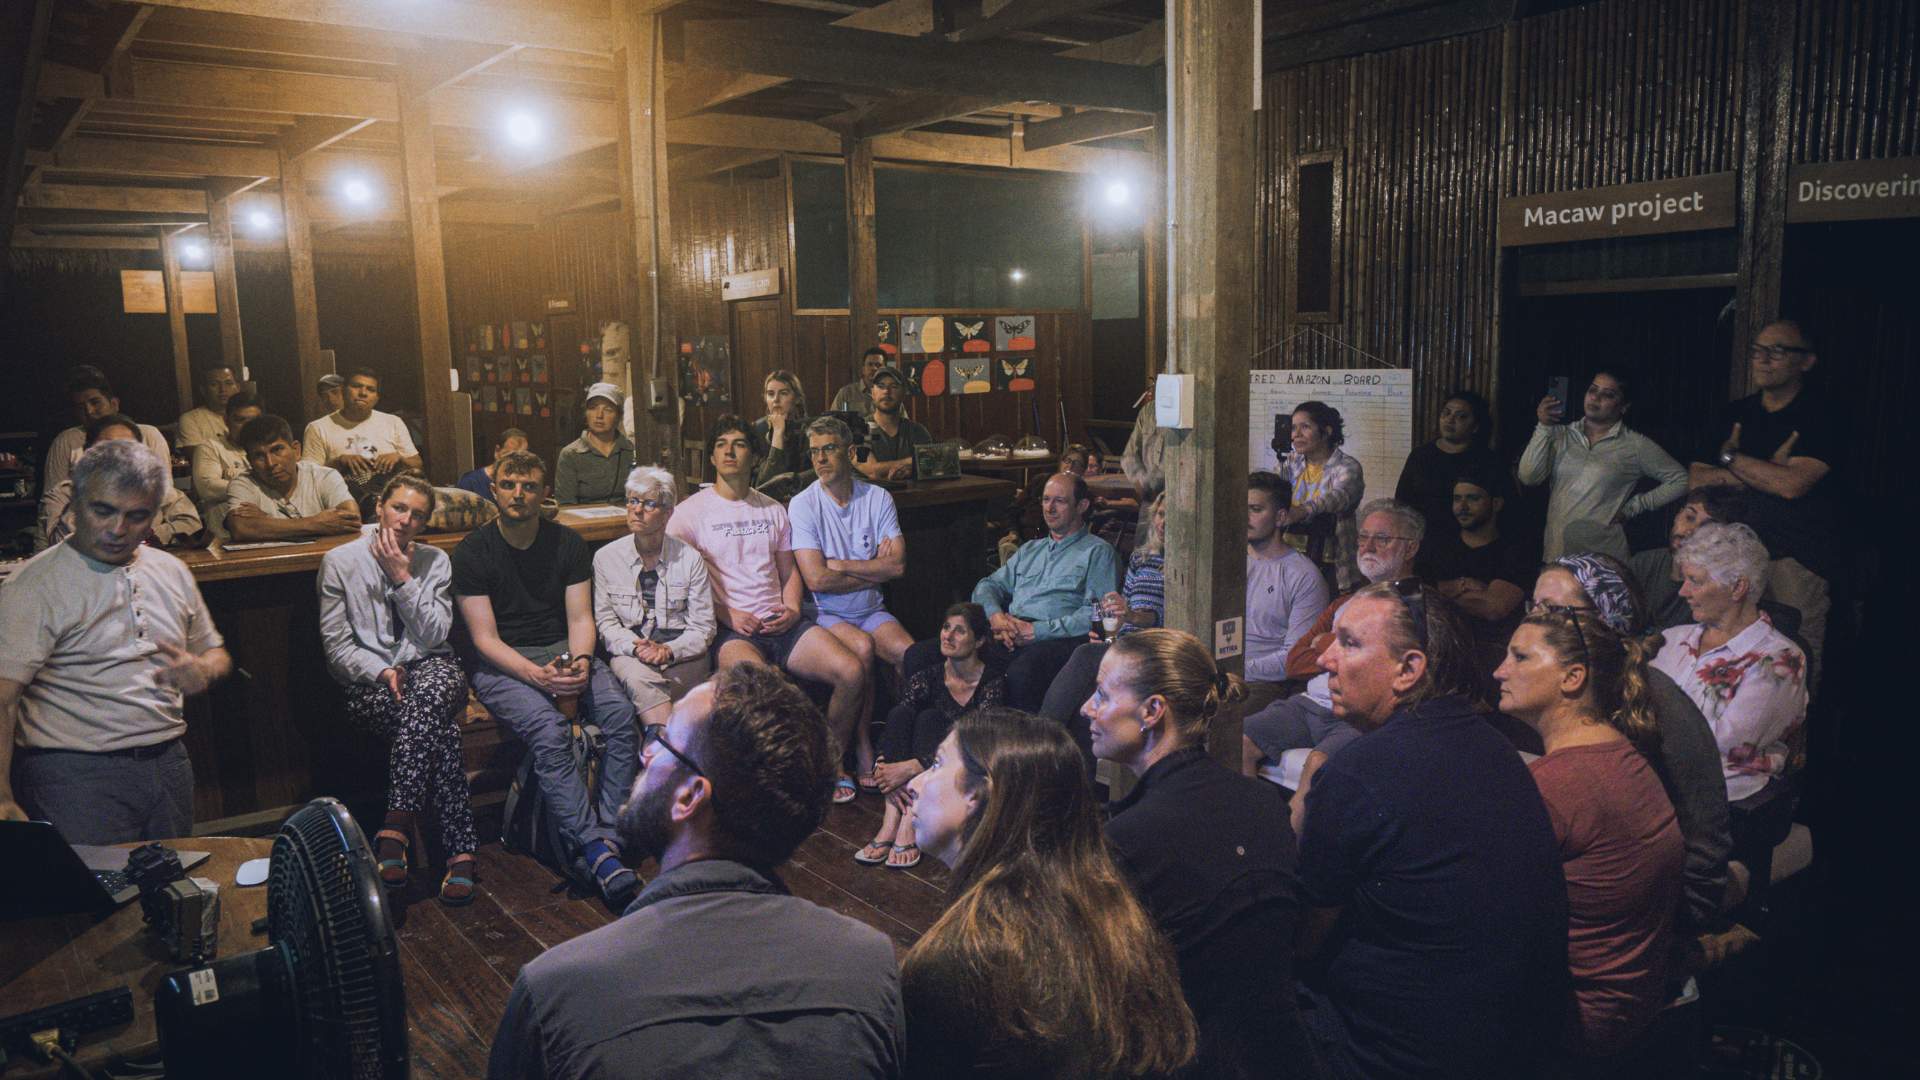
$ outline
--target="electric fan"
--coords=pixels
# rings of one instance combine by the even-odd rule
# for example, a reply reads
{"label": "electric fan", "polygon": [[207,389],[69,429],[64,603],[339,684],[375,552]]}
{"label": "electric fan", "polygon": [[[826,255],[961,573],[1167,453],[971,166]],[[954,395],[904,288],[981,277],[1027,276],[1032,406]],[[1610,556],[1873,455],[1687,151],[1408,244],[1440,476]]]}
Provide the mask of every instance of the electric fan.
{"label": "electric fan", "polygon": [[372,853],[362,831],[339,800],[320,797],[291,816],[282,826],[273,845],[268,881],[268,947],[169,975],[155,992],[155,1010],[162,1051],[169,1077],[231,1076],[378,1079],[407,1077],[409,1065],[405,1000],[397,946]]}

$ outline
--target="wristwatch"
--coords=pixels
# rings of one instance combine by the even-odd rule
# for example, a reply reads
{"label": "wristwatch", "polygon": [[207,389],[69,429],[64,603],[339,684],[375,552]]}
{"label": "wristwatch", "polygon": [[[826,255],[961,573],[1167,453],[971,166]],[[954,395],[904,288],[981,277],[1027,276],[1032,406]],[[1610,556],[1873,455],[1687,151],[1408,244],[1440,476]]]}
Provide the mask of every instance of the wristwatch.
{"label": "wristwatch", "polygon": [[1730,449],[1721,451],[1718,458],[1720,464],[1724,467],[1730,468],[1733,464],[1736,455],[1736,451]]}

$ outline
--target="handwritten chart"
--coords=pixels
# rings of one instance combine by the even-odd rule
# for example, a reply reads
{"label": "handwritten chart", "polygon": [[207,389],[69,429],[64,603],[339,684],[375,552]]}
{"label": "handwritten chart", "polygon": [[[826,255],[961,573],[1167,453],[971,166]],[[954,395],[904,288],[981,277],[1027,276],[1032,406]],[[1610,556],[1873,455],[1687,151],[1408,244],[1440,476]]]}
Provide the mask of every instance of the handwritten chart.
{"label": "handwritten chart", "polygon": [[1279,462],[1272,447],[1275,415],[1289,415],[1302,401],[1319,400],[1340,411],[1346,432],[1342,450],[1358,459],[1363,466],[1367,498],[1391,497],[1411,448],[1412,372],[1404,369],[1371,368],[1323,370],[1256,370],[1251,373],[1249,417],[1250,429],[1249,449],[1251,469],[1277,471]]}

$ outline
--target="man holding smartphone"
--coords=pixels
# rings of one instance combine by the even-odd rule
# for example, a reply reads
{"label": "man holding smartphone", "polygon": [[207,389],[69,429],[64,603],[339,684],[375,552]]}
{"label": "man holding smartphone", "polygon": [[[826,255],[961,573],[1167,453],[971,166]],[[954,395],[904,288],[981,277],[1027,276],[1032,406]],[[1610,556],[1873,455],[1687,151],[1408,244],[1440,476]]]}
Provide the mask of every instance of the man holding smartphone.
{"label": "man holding smartphone", "polygon": [[[1604,369],[1594,375],[1584,394],[1582,419],[1575,423],[1562,423],[1566,403],[1551,394],[1541,399],[1536,412],[1538,424],[1518,464],[1518,479],[1528,486],[1551,482],[1542,557],[1549,561],[1571,552],[1600,552],[1625,560],[1630,554],[1622,523],[1629,518],[1680,499],[1687,489],[1687,471],[1652,439],[1627,427],[1624,419],[1631,406],[1630,383],[1622,373]],[[1642,477],[1654,480],[1658,486],[1641,495],[1632,492]]]}
{"label": "man holding smartphone", "polygon": [[[473,690],[483,705],[529,748],[544,805],[559,825],[569,850],[591,870],[611,909],[620,912],[638,891],[638,878],[620,861],[615,826],[622,799],[636,775],[639,749],[633,704],[608,668],[593,658],[596,630],[591,596],[592,566],[587,543],[569,528],[543,519],[539,510],[547,491],[545,463],[538,455],[523,451],[505,455],[494,465],[493,490],[501,514],[496,521],[471,532],[453,551],[451,587],[471,644],[466,659]],[[597,799],[590,798],[585,779],[572,760],[570,721],[560,706],[576,700],[580,716],[598,725],[605,739]]]}

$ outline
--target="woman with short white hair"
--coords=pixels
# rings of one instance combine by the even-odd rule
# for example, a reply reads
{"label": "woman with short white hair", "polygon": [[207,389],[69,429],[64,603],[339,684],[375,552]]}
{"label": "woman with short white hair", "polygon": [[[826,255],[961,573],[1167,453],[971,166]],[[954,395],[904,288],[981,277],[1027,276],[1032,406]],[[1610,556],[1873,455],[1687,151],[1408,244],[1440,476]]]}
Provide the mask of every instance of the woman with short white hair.
{"label": "woman with short white hair", "polygon": [[1730,802],[1753,795],[1784,770],[1790,753],[1785,740],[1804,722],[1807,704],[1805,654],[1759,611],[1758,603],[1766,583],[1768,553],[1756,534],[1744,524],[1709,523],[1701,526],[1682,545],[1675,558],[1683,579],[1680,591],[1696,622],[1670,630],[1653,666],[1669,675],[1696,703],[1712,729],[1721,754]]}
{"label": "woman with short white hair", "polygon": [[678,498],[677,482],[668,470],[644,465],[631,471],[626,483],[626,519],[631,539],[607,543],[594,555],[594,610],[598,635],[614,674],[630,694],[643,726],[666,723],[674,701],[704,680],[709,670],[707,651],[717,629],[706,563],[699,552],[665,534]]}

